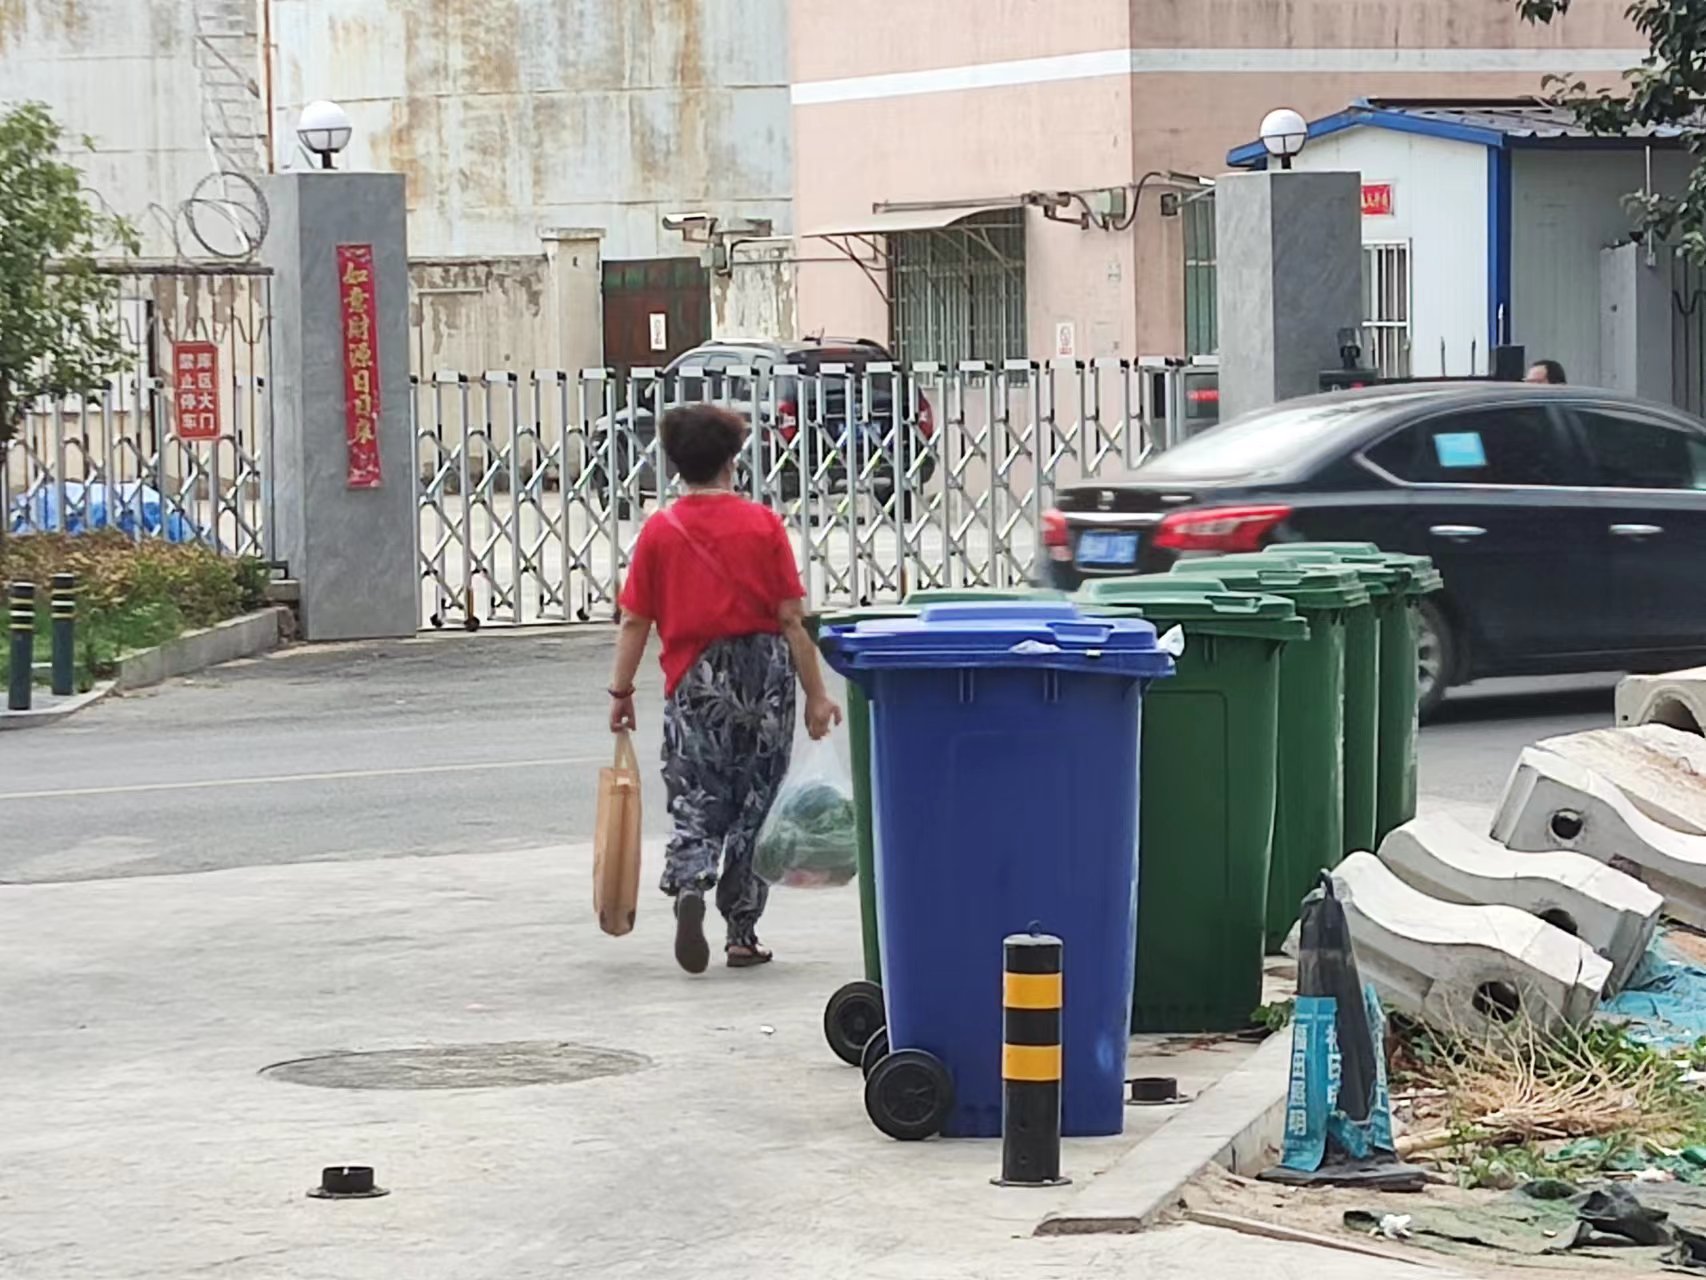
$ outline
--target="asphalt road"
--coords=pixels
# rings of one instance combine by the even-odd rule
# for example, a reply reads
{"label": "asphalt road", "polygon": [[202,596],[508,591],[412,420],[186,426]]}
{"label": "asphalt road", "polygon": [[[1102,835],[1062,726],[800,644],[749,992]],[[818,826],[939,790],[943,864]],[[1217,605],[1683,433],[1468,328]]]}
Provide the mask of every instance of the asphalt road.
{"label": "asphalt road", "polygon": [[[562,630],[456,635],[382,644],[300,648],[94,707],[63,726],[0,736],[0,882],[26,883],[190,872],[249,865],[493,851],[590,840],[597,771],[611,750],[605,722],[609,631]],[[1499,682],[1455,698],[1441,723],[1424,731],[1421,770],[1423,793],[1491,805],[1521,746],[1541,737],[1610,723],[1613,679]],[[641,682],[639,747],[644,761],[654,760],[659,746],[660,683],[649,660]],[[646,827],[660,833],[666,826],[661,786],[648,768]]]}

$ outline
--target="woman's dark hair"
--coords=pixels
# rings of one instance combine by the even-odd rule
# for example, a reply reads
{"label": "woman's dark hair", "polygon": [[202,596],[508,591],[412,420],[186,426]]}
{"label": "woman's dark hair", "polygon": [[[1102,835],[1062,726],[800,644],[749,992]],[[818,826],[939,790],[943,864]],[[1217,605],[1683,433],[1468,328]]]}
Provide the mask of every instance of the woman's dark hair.
{"label": "woman's dark hair", "polygon": [[1567,381],[1565,370],[1559,361],[1552,359],[1542,359],[1534,362],[1532,367],[1544,370],[1548,384],[1559,385],[1565,385]]}
{"label": "woman's dark hair", "polygon": [[670,409],[660,422],[660,434],[665,453],[684,481],[690,484],[706,484],[716,479],[728,463],[740,453],[744,441],[745,425],[741,418],[728,410],[709,404],[693,404]]}

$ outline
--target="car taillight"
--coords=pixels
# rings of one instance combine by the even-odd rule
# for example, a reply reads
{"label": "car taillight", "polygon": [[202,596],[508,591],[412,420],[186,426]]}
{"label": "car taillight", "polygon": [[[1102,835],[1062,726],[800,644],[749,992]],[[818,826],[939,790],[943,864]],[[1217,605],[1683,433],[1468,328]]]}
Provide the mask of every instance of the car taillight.
{"label": "car taillight", "polygon": [[1155,547],[1173,551],[1245,552],[1259,550],[1267,536],[1290,516],[1291,508],[1278,505],[1208,508],[1177,511],[1167,516],[1158,527],[1154,540]]}
{"label": "car taillight", "polygon": [[920,434],[927,439],[932,438],[935,427],[933,410],[928,399],[920,397],[920,409],[917,418],[917,427]]}
{"label": "car taillight", "polygon": [[798,432],[798,421],[797,406],[793,400],[783,400],[778,407],[778,433],[785,442],[791,442],[796,436]]}
{"label": "car taillight", "polygon": [[1063,563],[1071,560],[1071,537],[1066,518],[1058,509],[1051,509],[1043,513],[1041,527],[1041,535],[1043,544],[1048,551],[1050,558]]}

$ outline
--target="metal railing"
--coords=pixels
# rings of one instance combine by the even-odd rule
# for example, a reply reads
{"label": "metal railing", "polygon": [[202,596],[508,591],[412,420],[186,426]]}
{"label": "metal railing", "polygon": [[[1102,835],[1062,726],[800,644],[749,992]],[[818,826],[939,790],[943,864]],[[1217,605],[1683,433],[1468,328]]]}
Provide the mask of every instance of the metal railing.
{"label": "metal railing", "polygon": [[742,491],[778,510],[790,532],[813,606],[880,604],[922,587],[1004,587],[1028,582],[1037,568],[1039,520],[1058,485],[1113,474],[1139,464],[1151,448],[1141,375],[1125,360],[1017,362],[822,367],[815,374],[785,366],[635,371],[620,385],[604,370],[437,374],[415,382],[413,403],[418,455],[423,622],[436,627],[610,619],[641,522],[677,491],[654,424],[668,407],[700,400],[723,404],[750,424],[738,482]]}
{"label": "metal railing", "polygon": [[[260,268],[194,268],[176,264],[156,269],[132,266],[122,274],[114,303],[131,366],[98,393],[34,405],[0,457],[0,520],[11,533],[65,532],[114,527],[134,536],[203,541],[233,555],[271,556],[267,459],[270,437],[270,273]],[[216,398],[220,437],[206,442],[182,439],[177,430],[179,408],[171,370],[173,343],[210,343],[217,352]]]}

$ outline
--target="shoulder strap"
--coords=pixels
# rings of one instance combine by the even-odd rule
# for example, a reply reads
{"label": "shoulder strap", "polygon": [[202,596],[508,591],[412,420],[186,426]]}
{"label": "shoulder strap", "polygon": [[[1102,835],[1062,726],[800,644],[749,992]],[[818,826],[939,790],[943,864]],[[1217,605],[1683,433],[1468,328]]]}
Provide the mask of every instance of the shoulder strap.
{"label": "shoulder strap", "polygon": [[662,508],[661,516],[682,541],[708,569],[722,579],[730,581],[757,603],[764,607],[770,607],[771,602],[766,594],[757,590],[741,575],[735,573],[707,549],[703,543],[690,532],[685,524],[677,515],[673,506]]}

